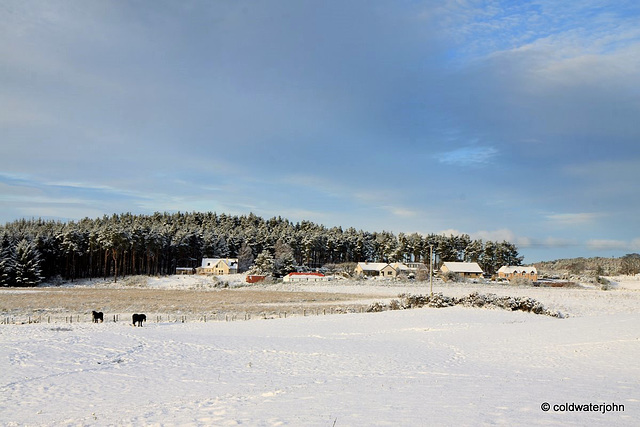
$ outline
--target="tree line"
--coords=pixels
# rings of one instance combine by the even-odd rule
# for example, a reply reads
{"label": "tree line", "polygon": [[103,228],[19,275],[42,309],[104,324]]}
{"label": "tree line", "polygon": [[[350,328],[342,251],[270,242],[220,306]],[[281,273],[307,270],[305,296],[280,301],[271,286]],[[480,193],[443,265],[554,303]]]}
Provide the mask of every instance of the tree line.
{"label": "tree line", "polygon": [[516,246],[508,242],[473,240],[467,235],[447,236],[434,234],[424,235],[416,233],[369,232],[352,228],[328,227],[308,221],[294,223],[281,217],[264,219],[253,214],[238,216],[208,212],[179,213],[156,213],[151,215],[117,214],[68,222],[38,219],[22,219],[0,226],[0,286],[33,286],[48,278],[59,277],[66,280],[115,276],[115,280],[126,275],[163,275],[174,274],[177,267],[197,267],[203,257],[222,258],[238,258],[241,272],[248,270],[257,258],[271,256],[275,265],[285,269],[303,266],[313,269],[324,265],[364,261],[377,262],[428,262],[431,247],[436,261],[435,268],[445,261],[477,261],[486,273],[494,273],[502,265],[520,265],[523,259],[518,253]]}

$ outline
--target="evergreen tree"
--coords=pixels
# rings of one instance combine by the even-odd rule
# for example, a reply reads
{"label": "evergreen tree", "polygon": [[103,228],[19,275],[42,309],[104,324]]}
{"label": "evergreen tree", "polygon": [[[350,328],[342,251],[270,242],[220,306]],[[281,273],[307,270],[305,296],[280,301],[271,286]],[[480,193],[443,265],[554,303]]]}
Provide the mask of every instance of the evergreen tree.
{"label": "evergreen tree", "polygon": [[237,256],[238,260],[238,272],[242,273],[250,269],[254,262],[254,257],[253,253],[249,244],[245,242],[242,246]]}
{"label": "evergreen tree", "polygon": [[484,250],[481,261],[481,267],[484,272],[488,274],[494,274],[497,270],[495,266],[496,264],[496,259],[497,247],[495,243],[491,241],[487,241],[485,245]]}
{"label": "evergreen tree", "polygon": [[274,260],[272,254],[267,250],[263,250],[258,256],[255,260],[254,266],[252,270],[251,269],[252,273],[264,275],[274,275]]}
{"label": "evergreen tree", "polygon": [[469,243],[465,249],[464,254],[464,260],[467,262],[475,262],[480,263],[483,255],[484,249],[484,245],[482,240],[474,240]]}
{"label": "evergreen tree", "polygon": [[290,273],[296,271],[295,264],[295,260],[292,249],[288,244],[283,241],[283,239],[279,239],[276,243],[274,250],[275,251],[274,260],[274,276],[281,277]]}
{"label": "evergreen tree", "polygon": [[497,244],[496,249],[496,257],[494,265],[494,272],[498,270],[501,267],[506,265],[517,266],[521,265],[523,257],[518,256],[518,254],[516,246],[508,242],[504,241]]}
{"label": "evergreen tree", "polygon": [[12,250],[12,247],[7,244],[6,246],[4,245],[0,246],[0,287],[8,287],[14,285],[13,276],[15,260],[15,255]]}
{"label": "evergreen tree", "polygon": [[23,238],[16,246],[13,269],[15,286],[25,287],[38,285],[42,280],[39,254],[32,244],[27,240]]}

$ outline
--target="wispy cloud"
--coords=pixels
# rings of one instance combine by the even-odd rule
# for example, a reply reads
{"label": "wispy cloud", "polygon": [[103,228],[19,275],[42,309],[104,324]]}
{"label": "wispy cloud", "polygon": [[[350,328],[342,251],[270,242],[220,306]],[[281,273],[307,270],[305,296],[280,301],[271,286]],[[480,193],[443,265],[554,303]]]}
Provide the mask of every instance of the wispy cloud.
{"label": "wispy cloud", "polygon": [[594,223],[598,219],[605,215],[601,213],[559,213],[557,214],[549,214],[545,216],[547,220],[558,225],[565,226],[581,226]]}
{"label": "wispy cloud", "polygon": [[438,234],[449,236],[454,235],[468,234],[472,239],[480,239],[484,241],[491,241],[498,242],[507,241],[515,244],[520,248],[549,248],[547,249],[574,247],[581,245],[579,241],[575,239],[554,237],[549,237],[543,238],[520,235],[509,229],[505,228],[493,230],[482,230],[469,233],[464,233],[456,229],[441,230]]}
{"label": "wispy cloud", "polygon": [[385,205],[380,207],[388,211],[394,215],[399,217],[403,217],[407,218],[410,217],[415,217],[419,213],[415,210],[404,207],[398,206],[392,206]]}
{"label": "wispy cloud", "polygon": [[594,250],[598,250],[633,251],[640,250],[640,238],[637,238],[630,241],[610,239],[594,239],[587,241],[587,245],[590,249]]}
{"label": "wispy cloud", "polygon": [[436,159],[441,163],[449,165],[456,165],[467,166],[487,164],[498,154],[498,150],[496,148],[489,146],[468,146],[441,153],[436,156]]}

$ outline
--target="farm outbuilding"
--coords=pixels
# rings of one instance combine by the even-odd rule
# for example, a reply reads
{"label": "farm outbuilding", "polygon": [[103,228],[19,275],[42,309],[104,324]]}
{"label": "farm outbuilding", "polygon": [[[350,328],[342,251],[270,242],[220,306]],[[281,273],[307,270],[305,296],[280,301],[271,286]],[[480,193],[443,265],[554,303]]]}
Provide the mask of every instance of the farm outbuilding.
{"label": "farm outbuilding", "polygon": [[264,275],[247,275],[246,278],[246,282],[251,284],[260,282],[266,279],[266,276]]}
{"label": "farm outbuilding", "polygon": [[444,262],[440,269],[442,273],[446,274],[450,272],[458,275],[463,278],[482,278],[483,274],[483,271],[479,265],[475,262]]}
{"label": "farm outbuilding", "polygon": [[309,282],[322,281],[326,281],[329,279],[324,274],[317,272],[301,273],[293,272],[283,277],[283,282]]}
{"label": "farm outbuilding", "polygon": [[532,266],[502,266],[498,271],[498,277],[510,280],[517,278],[521,278],[526,279],[533,281],[537,281],[538,279],[537,269]]}
{"label": "farm outbuilding", "polygon": [[391,277],[396,277],[398,271],[388,263],[364,262],[359,262],[356,267],[355,274],[361,276],[368,276]]}

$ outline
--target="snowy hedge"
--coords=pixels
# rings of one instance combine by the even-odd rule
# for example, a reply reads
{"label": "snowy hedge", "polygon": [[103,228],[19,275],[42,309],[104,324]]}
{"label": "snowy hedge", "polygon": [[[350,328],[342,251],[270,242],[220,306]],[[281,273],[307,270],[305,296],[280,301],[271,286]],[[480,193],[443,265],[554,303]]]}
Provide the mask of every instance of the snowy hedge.
{"label": "snowy hedge", "polygon": [[562,318],[567,317],[561,313],[548,310],[541,302],[529,297],[513,297],[507,296],[501,297],[494,294],[480,294],[476,292],[460,298],[446,296],[440,293],[425,296],[419,295],[401,294],[398,296],[399,300],[392,300],[389,304],[375,303],[369,306],[367,311],[372,312],[376,312],[388,310],[396,310],[425,307],[439,308],[448,307],[459,305],[470,307],[499,308],[514,311],[522,311]]}

